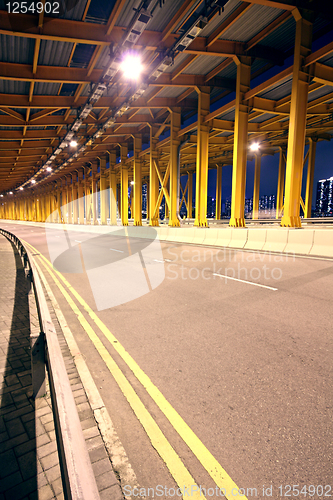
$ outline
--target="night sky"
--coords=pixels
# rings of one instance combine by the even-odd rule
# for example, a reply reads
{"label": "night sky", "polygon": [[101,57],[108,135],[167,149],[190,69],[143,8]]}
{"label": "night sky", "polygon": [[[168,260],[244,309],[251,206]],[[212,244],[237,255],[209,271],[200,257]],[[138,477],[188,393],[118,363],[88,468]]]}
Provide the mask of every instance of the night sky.
{"label": "night sky", "polygon": [[[333,176],[333,142],[321,141],[317,143],[312,205],[315,207],[317,182],[321,179],[326,179]],[[261,162],[260,196],[265,195],[277,194],[277,188],[279,161],[279,153],[272,156],[263,156]],[[231,195],[232,173],[232,166],[224,166],[222,169],[222,200],[230,199]],[[251,198],[253,194],[255,160],[247,162],[246,193],[246,198]],[[212,169],[209,173],[209,186],[208,191],[210,196],[215,197],[216,183],[216,171]],[[307,173],[307,162],[303,171],[302,195],[304,200],[305,194],[306,179]],[[308,149],[307,145],[305,149],[305,155]]]}

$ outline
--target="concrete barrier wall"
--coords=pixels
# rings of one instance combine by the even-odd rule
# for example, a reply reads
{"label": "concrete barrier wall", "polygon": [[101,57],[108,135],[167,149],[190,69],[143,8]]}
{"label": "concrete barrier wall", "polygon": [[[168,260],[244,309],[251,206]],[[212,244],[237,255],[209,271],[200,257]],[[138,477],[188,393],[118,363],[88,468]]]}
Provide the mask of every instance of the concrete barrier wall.
{"label": "concrete barrier wall", "polygon": [[262,250],[266,242],[267,230],[263,228],[252,228],[248,230],[248,238],[246,243],[244,247],[245,249],[256,250]]}
{"label": "concrete barrier wall", "polygon": [[[176,228],[163,225],[159,227],[154,227],[161,241],[168,241],[220,247],[225,247],[250,250],[279,252],[284,253],[294,253],[298,255],[309,255],[323,257],[333,257],[333,227],[328,229],[308,228],[295,229],[291,228],[270,227],[266,229],[262,228],[238,228],[222,227],[198,228],[193,226]],[[1,220],[5,223],[18,224],[65,230],[104,234],[123,229],[123,226],[82,225],[51,223],[40,223],[29,221],[21,221]],[[150,228],[146,226],[131,228],[131,234],[140,238],[149,238]]]}
{"label": "concrete barrier wall", "polygon": [[268,228],[266,236],[266,241],[262,249],[264,251],[283,252],[287,244],[288,240],[288,236],[289,228]]}
{"label": "concrete barrier wall", "polygon": [[313,245],[314,233],[314,229],[296,229],[290,228],[288,231],[288,240],[287,244],[284,249],[284,252],[289,253],[308,255]]}
{"label": "concrete barrier wall", "polygon": [[309,253],[310,255],[328,257],[333,257],[333,229],[314,229],[314,238],[313,245]]}
{"label": "concrete barrier wall", "polygon": [[206,228],[195,227],[194,235],[193,237],[192,244],[196,244],[201,245],[199,244],[204,244],[206,237],[206,232],[210,230]]}
{"label": "concrete barrier wall", "polygon": [[182,228],[176,227],[169,227],[169,230],[167,236],[166,241],[179,242],[183,241],[182,240],[181,238],[182,232]]}
{"label": "concrete barrier wall", "polygon": [[216,241],[215,245],[221,247],[228,247],[231,240],[232,232],[232,228],[228,227],[226,227],[218,230],[218,237]]}
{"label": "concrete barrier wall", "polygon": [[215,246],[219,235],[220,229],[214,228],[206,228],[206,237],[204,241],[205,246],[206,245],[210,245]]}
{"label": "concrete barrier wall", "polygon": [[155,228],[157,231],[158,236],[161,242],[162,241],[166,241],[168,236],[169,227],[167,226],[161,226],[159,227],[155,227]]}
{"label": "concrete barrier wall", "polygon": [[183,236],[184,234],[183,241],[185,243],[192,243],[193,240],[195,235],[196,228],[194,227],[189,226],[189,227],[182,228],[184,229]]}
{"label": "concrete barrier wall", "polygon": [[241,249],[244,248],[248,238],[248,229],[246,228],[232,228],[231,235],[231,239],[228,246],[233,248],[237,248]]}

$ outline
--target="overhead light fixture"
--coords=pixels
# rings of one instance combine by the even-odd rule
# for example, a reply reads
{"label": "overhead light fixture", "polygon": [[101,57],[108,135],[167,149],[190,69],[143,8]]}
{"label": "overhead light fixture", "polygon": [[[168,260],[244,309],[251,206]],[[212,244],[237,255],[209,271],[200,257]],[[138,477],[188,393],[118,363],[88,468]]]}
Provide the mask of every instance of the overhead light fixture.
{"label": "overhead light fixture", "polygon": [[3,194],[1,194],[0,197],[3,197]]}
{"label": "overhead light fixture", "polygon": [[35,184],[36,182],[35,178],[34,180],[33,178],[31,181],[32,184]]}
{"label": "overhead light fixture", "polygon": [[143,69],[143,66],[139,57],[137,56],[131,55],[127,55],[122,62],[120,67],[123,72],[124,76],[128,79],[135,80],[139,79]]}
{"label": "overhead light fixture", "polygon": [[8,193],[11,195],[14,193],[12,191]]}
{"label": "overhead light fixture", "polygon": [[78,145],[77,141],[73,140],[70,142],[70,146],[73,147],[77,147],[77,143]]}
{"label": "overhead light fixture", "polygon": [[22,185],[19,189],[22,191],[23,189]]}
{"label": "overhead light fixture", "polygon": [[132,185],[134,185],[135,184],[133,180],[129,183]]}
{"label": "overhead light fixture", "polygon": [[53,171],[52,170],[52,167],[48,166],[46,170],[49,172]]}
{"label": "overhead light fixture", "polygon": [[255,142],[251,144],[250,145],[250,150],[253,151],[257,151],[261,148],[260,147],[259,143]]}

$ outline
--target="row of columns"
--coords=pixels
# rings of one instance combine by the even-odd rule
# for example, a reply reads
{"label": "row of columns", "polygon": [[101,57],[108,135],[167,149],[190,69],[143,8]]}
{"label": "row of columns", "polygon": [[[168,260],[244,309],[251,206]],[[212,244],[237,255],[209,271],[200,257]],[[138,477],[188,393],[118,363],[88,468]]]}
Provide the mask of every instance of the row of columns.
{"label": "row of columns", "polygon": [[[306,116],[309,80],[308,68],[303,68],[304,60],[310,53],[312,37],[312,23],[302,17],[297,9],[293,9],[296,25],[293,73],[287,157],[281,147],[277,197],[277,215],[283,214],[281,226],[300,227],[300,208],[306,125]],[[93,164],[91,170],[91,183],[83,173],[69,177],[56,188],[56,194],[46,191],[40,191],[38,195],[40,199],[36,205],[36,195],[8,203],[4,213],[18,219],[23,216],[31,220],[46,220],[56,206],[57,220],[61,220],[60,202],[69,208],[69,215],[65,217],[72,222],[83,222],[85,212],[87,221],[97,222],[97,165]],[[181,108],[170,108],[170,140],[169,163],[163,177],[159,165],[157,129],[152,124],[150,130],[149,203],[149,221],[152,226],[158,225],[160,204],[164,195],[166,211],[169,216],[169,226],[179,226],[179,158],[181,145],[178,134],[181,127]],[[245,96],[250,88],[251,66],[251,58],[247,56],[234,57],[237,67],[233,159],[231,211],[230,226],[243,227],[245,223],[244,215],[245,201],[246,171],[248,148],[248,117],[249,109]],[[120,144],[120,189],[117,185],[115,167],[115,153],[109,154],[110,166],[108,180],[106,169],[106,158],[100,158],[101,222],[106,225],[108,210],[112,224],[116,223],[116,199],[118,199],[118,207],[123,225],[128,225],[129,191],[128,181],[127,144]],[[210,87],[197,87],[198,105],[196,171],[195,227],[207,226],[207,207],[209,140],[209,127],[205,120],[210,108]],[[142,225],[142,162],[141,158],[142,142],[140,136],[134,136],[133,172],[134,176],[133,197],[130,208],[135,225]],[[310,140],[308,163],[307,194],[304,206],[305,217],[311,215],[311,198],[316,141]],[[257,154],[255,164],[253,207],[254,218],[258,215],[261,157]],[[220,218],[221,196],[221,170],[219,166],[217,171],[216,216]],[[187,195],[188,213],[192,214],[192,196]],[[110,208],[107,208],[106,188],[110,188]],[[192,176],[189,176],[188,193],[192,191]],[[83,192],[86,206],[83,205]]]}

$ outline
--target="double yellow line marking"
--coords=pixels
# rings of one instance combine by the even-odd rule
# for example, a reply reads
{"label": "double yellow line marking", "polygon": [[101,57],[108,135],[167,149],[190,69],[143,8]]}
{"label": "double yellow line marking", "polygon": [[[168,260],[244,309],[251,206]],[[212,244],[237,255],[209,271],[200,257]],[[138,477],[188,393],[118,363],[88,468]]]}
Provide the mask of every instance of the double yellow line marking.
{"label": "double yellow line marking", "polygon": [[[59,277],[97,326],[143,386],[165,416],[205,469],[228,500],[235,500],[239,489],[231,478],[205,446],[144,372],[85,301],[62,275],[51,264],[44,256],[40,254],[43,264],[51,276],[95,346],[147,433],[154,447],[163,459],[180,488],[187,487],[192,493],[190,497],[203,499],[205,498],[200,490],[196,490],[196,483],[149,413],[99,338],[56,276]],[[38,252],[30,243],[24,242],[34,251]],[[240,494],[243,500],[247,500],[245,496]]]}

